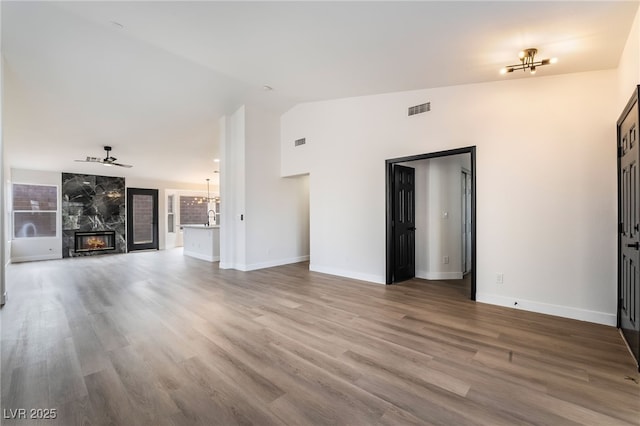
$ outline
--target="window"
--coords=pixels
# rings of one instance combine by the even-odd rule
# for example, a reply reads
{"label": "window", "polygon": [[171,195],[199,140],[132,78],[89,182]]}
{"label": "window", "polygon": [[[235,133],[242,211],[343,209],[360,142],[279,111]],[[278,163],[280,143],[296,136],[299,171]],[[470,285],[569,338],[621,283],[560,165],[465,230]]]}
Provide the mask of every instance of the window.
{"label": "window", "polygon": [[180,196],[180,225],[195,224],[204,224],[208,221],[207,214],[207,203],[205,197],[197,196]]}
{"label": "window", "polygon": [[168,233],[173,233],[175,232],[174,225],[174,195],[169,195],[167,201],[167,229]]}
{"label": "window", "polygon": [[13,211],[13,238],[53,237],[57,237],[57,194],[58,190],[56,186],[21,184],[13,184],[12,189]]}

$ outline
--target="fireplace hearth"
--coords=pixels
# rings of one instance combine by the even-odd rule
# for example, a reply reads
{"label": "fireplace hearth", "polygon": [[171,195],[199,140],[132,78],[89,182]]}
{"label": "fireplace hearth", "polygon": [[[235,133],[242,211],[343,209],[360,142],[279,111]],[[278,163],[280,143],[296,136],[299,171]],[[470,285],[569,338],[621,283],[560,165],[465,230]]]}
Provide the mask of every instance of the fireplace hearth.
{"label": "fireplace hearth", "polygon": [[94,231],[90,232],[75,232],[75,253],[116,250],[116,239],[114,231]]}

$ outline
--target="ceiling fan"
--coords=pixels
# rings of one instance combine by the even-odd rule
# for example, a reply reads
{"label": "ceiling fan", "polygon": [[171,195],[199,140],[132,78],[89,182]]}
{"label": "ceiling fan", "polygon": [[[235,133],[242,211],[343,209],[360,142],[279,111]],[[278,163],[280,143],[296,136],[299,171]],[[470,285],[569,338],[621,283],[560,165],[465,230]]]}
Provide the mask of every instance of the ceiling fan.
{"label": "ceiling fan", "polygon": [[87,156],[85,160],[74,160],[77,162],[83,162],[100,163],[106,166],[116,166],[128,168],[132,168],[132,165],[123,164],[121,163],[117,163],[117,158],[110,156],[110,152],[113,148],[110,146],[104,146],[104,150],[106,151],[106,158],[92,157]]}

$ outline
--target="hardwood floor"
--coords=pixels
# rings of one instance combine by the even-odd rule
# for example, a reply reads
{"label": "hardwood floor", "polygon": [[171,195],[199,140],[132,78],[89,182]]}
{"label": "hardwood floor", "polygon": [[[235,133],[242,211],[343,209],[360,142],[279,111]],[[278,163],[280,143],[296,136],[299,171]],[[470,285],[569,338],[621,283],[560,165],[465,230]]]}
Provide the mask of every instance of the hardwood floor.
{"label": "hardwood floor", "polygon": [[[597,425],[640,424],[640,380],[633,361],[615,328],[475,303],[456,286],[418,280],[387,287],[309,272],[305,263],[245,273],[218,269],[217,265],[181,256],[180,249],[11,265],[8,270],[8,303],[2,310],[1,384],[4,425],[219,425],[247,424],[452,425],[582,424]],[[56,409],[55,420],[7,419],[21,409]]]}

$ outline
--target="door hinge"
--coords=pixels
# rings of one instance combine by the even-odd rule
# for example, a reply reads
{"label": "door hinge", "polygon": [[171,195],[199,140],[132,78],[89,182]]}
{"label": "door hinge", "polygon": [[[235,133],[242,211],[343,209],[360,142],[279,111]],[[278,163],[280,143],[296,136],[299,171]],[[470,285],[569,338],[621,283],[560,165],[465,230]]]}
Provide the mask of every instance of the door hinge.
{"label": "door hinge", "polygon": [[618,146],[617,150],[617,154],[620,159],[623,155],[623,150],[621,146]]}

